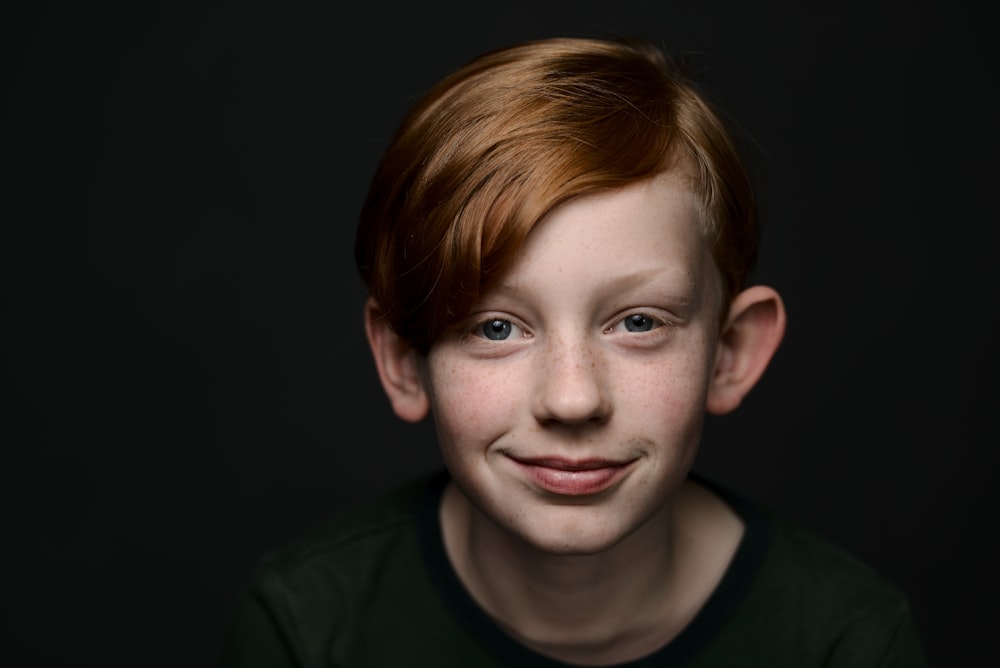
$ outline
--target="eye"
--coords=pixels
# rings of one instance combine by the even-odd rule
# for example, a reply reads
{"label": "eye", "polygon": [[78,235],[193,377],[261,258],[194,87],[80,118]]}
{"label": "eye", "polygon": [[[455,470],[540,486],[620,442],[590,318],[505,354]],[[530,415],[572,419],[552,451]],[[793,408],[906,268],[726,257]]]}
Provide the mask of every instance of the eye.
{"label": "eye", "polygon": [[613,326],[610,331],[613,331],[622,328],[626,331],[636,333],[648,332],[663,325],[663,321],[643,313],[639,312],[630,314],[624,317]]}
{"label": "eye", "polygon": [[478,323],[473,327],[473,333],[477,336],[495,341],[501,341],[506,340],[515,336],[523,336],[524,332],[520,327],[508,320],[500,318],[491,318]]}

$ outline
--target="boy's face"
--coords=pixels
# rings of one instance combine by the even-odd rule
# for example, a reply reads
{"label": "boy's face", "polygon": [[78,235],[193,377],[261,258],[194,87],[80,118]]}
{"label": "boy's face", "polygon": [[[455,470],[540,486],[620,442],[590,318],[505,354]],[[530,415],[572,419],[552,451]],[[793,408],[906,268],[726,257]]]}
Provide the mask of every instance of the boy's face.
{"label": "boy's face", "polygon": [[422,381],[429,395],[444,459],[458,486],[483,515],[528,543],[551,553],[599,553],[646,524],[688,474],[700,439],[708,385],[715,366],[720,306],[720,280],[699,228],[694,201],[680,177],[665,175],[612,193],[584,196],[555,209],[531,234],[520,258],[498,289],[486,295],[458,332],[437,342],[428,355]]}

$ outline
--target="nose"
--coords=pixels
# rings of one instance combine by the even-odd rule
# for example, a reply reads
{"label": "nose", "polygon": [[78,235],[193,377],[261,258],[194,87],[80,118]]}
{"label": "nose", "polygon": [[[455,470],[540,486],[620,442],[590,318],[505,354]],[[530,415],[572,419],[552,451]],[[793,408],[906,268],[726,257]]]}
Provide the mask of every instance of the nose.
{"label": "nose", "polygon": [[533,408],[535,417],[539,422],[575,425],[591,422],[603,422],[610,416],[612,407],[603,366],[599,355],[583,341],[569,342],[554,340],[544,347],[543,359],[536,361],[537,367],[536,395]]}

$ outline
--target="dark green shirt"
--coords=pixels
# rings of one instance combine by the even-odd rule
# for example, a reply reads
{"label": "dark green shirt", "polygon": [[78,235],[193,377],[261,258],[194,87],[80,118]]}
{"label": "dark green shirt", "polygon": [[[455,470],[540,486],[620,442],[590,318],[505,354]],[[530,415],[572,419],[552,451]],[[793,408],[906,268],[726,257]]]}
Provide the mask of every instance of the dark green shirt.
{"label": "dark green shirt", "polygon": [[[270,554],[263,561],[237,610],[223,653],[223,667],[404,667],[408,666],[554,668],[567,666],[522,646],[503,632],[476,604],[461,585],[444,552],[437,510],[447,474],[441,473],[406,486],[300,542]],[[868,567],[820,539],[780,521],[741,498],[717,489],[744,519],[747,531],[720,585],[693,621],[668,645],[640,660],[620,665],[629,667],[680,666],[695,668],[747,666],[803,668],[814,666],[854,668],[925,665],[905,598]]]}

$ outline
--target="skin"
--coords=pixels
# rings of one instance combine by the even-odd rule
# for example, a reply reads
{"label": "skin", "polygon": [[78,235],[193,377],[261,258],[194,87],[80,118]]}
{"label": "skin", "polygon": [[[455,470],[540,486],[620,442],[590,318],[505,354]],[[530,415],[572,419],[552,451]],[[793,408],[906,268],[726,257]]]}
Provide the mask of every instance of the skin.
{"label": "skin", "polygon": [[558,207],[535,228],[511,272],[456,329],[421,358],[386,328],[373,301],[366,310],[367,330],[382,381],[398,416],[413,422],[433,414],[443,458],[453,478],[440,508],[446,549],[461,580],[486,611],[521,642],[555,658],[586,665],[608,664],[641,657],[669,641],[693,618],[723,574],[742,536],[742,522],[718,497],[686,479],[698,448],[705,411],[723,413],[734,409],[760,376],[783,335],[785,310],[772,289],[756,285],[737,296],[720,321],[720,278],[698,226],[697,209],[682,177],[666,174],[613,192],[581,197]]}

